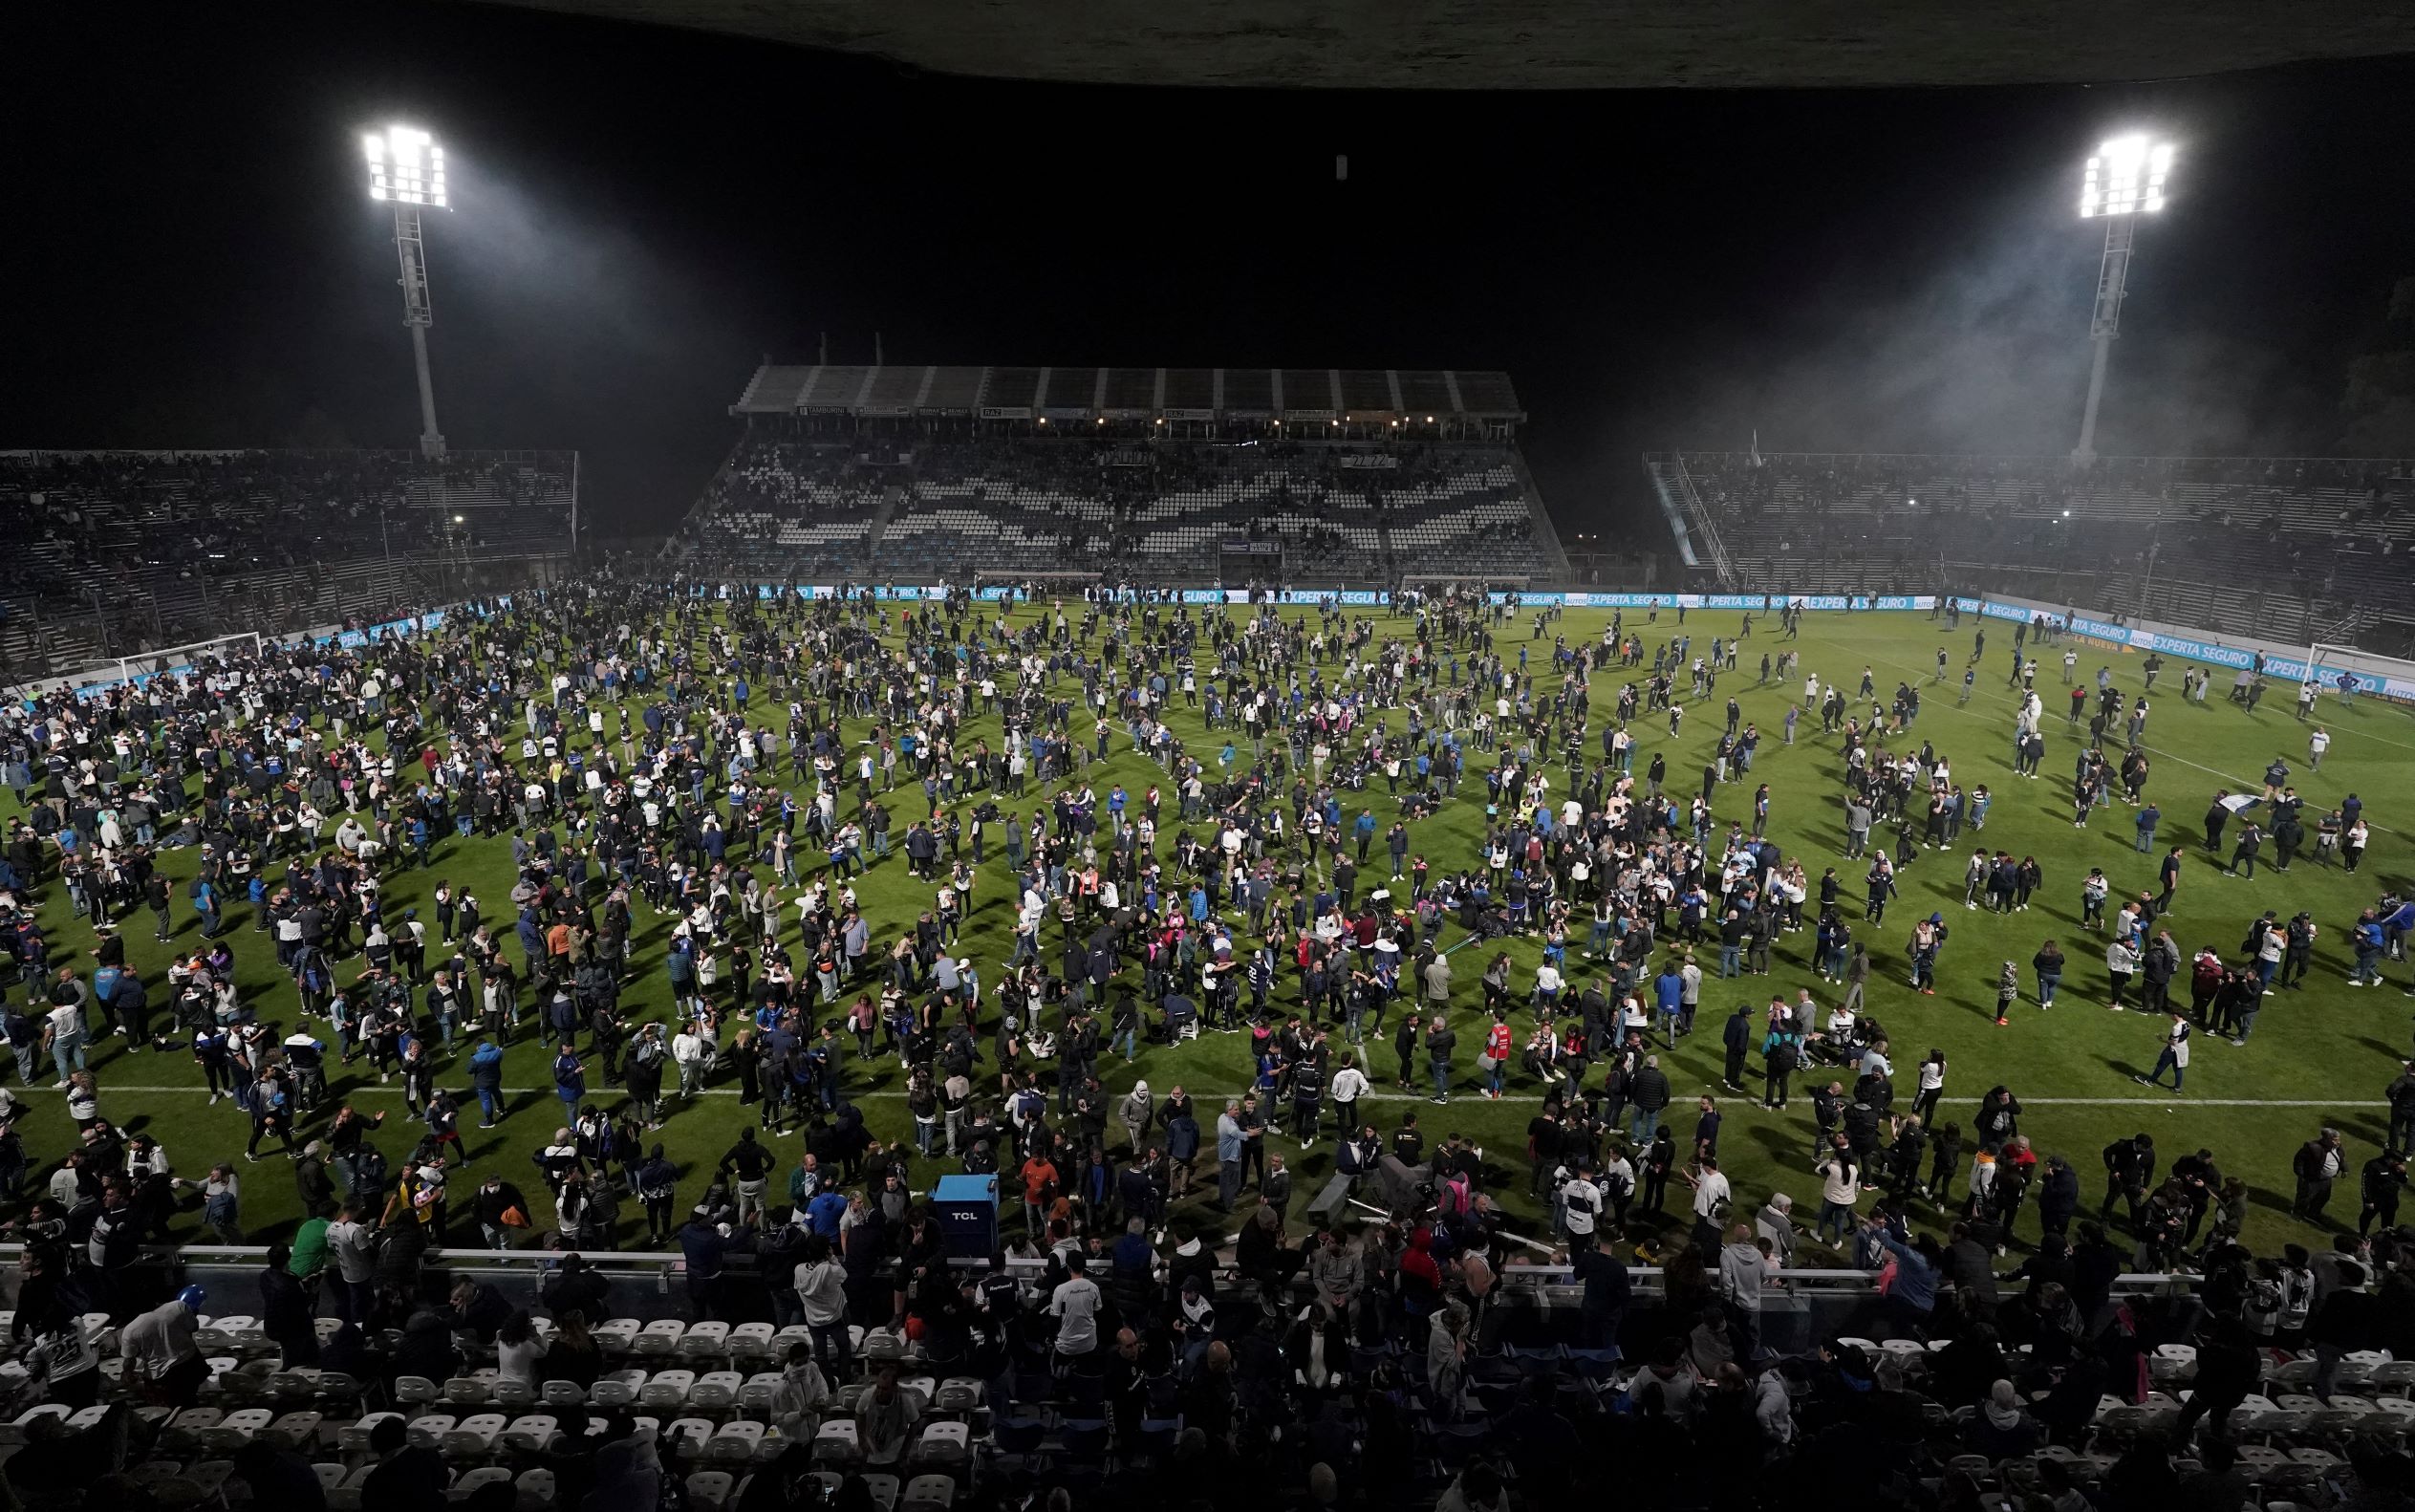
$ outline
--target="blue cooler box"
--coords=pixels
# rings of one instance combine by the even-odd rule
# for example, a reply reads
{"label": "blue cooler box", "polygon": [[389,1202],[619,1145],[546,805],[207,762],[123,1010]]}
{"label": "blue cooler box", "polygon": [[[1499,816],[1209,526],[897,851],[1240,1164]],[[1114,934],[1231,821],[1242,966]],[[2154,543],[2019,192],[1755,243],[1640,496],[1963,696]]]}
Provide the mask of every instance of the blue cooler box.
{"label": "blue cooler box", "polygon": [[933,1192],[931,1203],[951,1258],[987,1259],[999,1246],[999,1184],[997,1176],[958,1175],[941,1177]]}

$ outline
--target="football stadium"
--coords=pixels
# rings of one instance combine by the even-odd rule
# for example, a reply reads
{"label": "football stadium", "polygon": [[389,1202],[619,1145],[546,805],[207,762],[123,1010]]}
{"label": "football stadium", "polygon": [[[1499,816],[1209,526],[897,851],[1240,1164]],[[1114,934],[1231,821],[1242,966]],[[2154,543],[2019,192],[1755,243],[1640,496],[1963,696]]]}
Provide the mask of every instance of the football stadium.
{"label": "football stadium", "polygon": [[[1547,1506],[1611,1474],[1652,1506],[2398,1506],[2415,1496],[2415,1228],[2399,1215],[2415,1143],[2415,854],[2398,784],[2415,772],[2415,493],[2400,281],[2382,327],[2224,365],[2176,334],[2167,303],[2229,287],[2175,250],[2213,105],[2257,120],[2266,64],[2318,57],[2322,89],[2384,101],[2401,76],[2312,26],[2218,60],[2189,102],[2140,94],[2048,173],[2061,244],[2053,356],[1996,385],[2001,286],[1935,319],[1932,356],[1865,409],[1815,383],[1739,439],[1697,356],[1714,318],[1670,309],[1658,372],[1614,418],[1589,412],[1560,347],[1465,286],[1375,313],[1383,282],[1085,321],[1035,288],[1030,312],[856,342],[766,317],[760,361],[672,331],[698,307],[664,282],[664,324],[505,189],[505,99],[361,102],[325,207],[263,238],[346,242],[357,324],[285,330],[286,376],[207,312],[129,344],[112,393],[81,356],[24,390],[2,448],[0,940],[11,1076],[0,1092],[9,1336],[0,1473],[23,1506],[591,1507]],[[1515,96],[1516,50],[1469,59],[1463,80],[1353,33],[1355,84],[1214,8],[1197,43],[995,37],[969,62],[970,15],[845,40],[794,22],[634,8],[631,19],[396,11],[488,57],[589,42],[605,72],[830,69],[830,110],[1131,106],[1288,86],[1337,111]],[[1058,273],[1149,282],[1121,248],[992,211],[937,237],[890,171],[855,165],[840,227],[909,287],[1023,236]],[[2146,65],[1998,76],[1906,45],[1896,72],[1811,79],[1748,52],[1730,89],[1856,82],[1915,113],[1931,86],[2118,84]],[[2241,366],[2275,416],[2295,360],[2348,360],[2351,423],[2295,429],[2221,410]],[[1375,155],[1338,213],[1270,188],[1260,230],[1305,242],[1412,208]],[[637,223],[688,203],[628,162],[575,185]],[[2119,345],[2134,260],[2174,290],[2133,355]],[[1155,201],[1101,178],[1078,225],[1154,225]],[[1677,59],[1562,77],[1606,101]],[[347,23],[290,43],[341,74]],[[152,352],[218,350],[214,378]]]}

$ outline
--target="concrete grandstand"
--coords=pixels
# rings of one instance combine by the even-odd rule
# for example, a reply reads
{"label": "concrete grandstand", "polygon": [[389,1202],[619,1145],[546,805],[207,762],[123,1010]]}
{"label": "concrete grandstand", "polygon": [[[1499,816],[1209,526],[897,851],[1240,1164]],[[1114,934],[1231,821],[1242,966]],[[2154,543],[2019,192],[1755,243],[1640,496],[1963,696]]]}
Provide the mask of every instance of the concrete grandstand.
{"label": "concrete grandstand", "polygon": [[775,575],[910,580],[1071,574],[1158,582],[1265,581],[1376,587],[1458,560],[1471,575],[1503,583],[1563,581],[1571,570],[1516,444],[1524,415],[1506,374],[1453,371],[765,365],[731,409],[748,427],[687,521],[681,546],[703,563]]}

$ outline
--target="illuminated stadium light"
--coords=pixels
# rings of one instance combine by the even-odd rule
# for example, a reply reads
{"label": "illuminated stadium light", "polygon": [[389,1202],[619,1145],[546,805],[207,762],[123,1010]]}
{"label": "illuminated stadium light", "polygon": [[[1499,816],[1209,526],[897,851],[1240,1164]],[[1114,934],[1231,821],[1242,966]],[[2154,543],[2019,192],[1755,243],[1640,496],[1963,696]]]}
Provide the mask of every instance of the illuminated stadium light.
{"label": "illuminated stadium light", "polygon": [[399,125],[389,127],[383,134],[370,133],[363,140],[370,175],[370,193],[373,200],[441,208],[450,207],[443,152],[424,130]]}
{"label": "illuminated stadium light", "polygon": [[437,422],[427,339],[433,316],[420,212],[427,208],[450,208],[444,154],[426,130],[395,124],[363,137],[371,200],[391,209],[407,328],[411,335],[421,416],[421,454],[441,460],[447,447]]}
{"label": "illuminated stadium light", "polygon": [[2106,140],[2085,164],[2080,213],[2083,219],[2159,212],[2165,207],[2167,185],[2175,152],[2173,144],[2135,133]]}
{"label": "illuminated stadium light", "polygon": [[2089,382],[2074,461],[2084,464],[2094,460],[2097,423],[2112,343],[2117,338],[2139,217],[2159,212],[2166,206],[2175,146],[2138,132],[2106,139],[2084,165],[2080,217],[2104,223],[2104,240],[2091,321],[2093,351]]}

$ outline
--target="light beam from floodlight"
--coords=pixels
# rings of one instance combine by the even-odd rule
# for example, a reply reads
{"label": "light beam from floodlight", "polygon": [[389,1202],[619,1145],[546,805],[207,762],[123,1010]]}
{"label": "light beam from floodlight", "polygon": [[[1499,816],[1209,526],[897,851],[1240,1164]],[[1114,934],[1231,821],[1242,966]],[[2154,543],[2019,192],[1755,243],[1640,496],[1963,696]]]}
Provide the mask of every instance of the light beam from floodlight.
{"label": "light beam from floodlight", "polygon": [[2082,220],[2101,219],[2105,222],[2105,237],[2091,323],[2093,353],[2090,378],[2075,462],[2093,462],[2096,426],[2112,341],[2116,338],[2139,215],[2161,212],[2167,204],[2167,188],[2175,152],[2173,144],[2138,132],[2106,140],[2084,166],[2080,210]]}
{"label": "light beam from floodlight", "polygon": [[372,200],[393,205],[396,242],[405,311],[405,323],[411,334],[422,420],[420,446],[423,456],[441,460],[447,448],[437,422],[426,333],[433,321],[420,213],[422,207],[449,209],[449,194],[444,155],[427,131],[397,124],[363,138]]}

